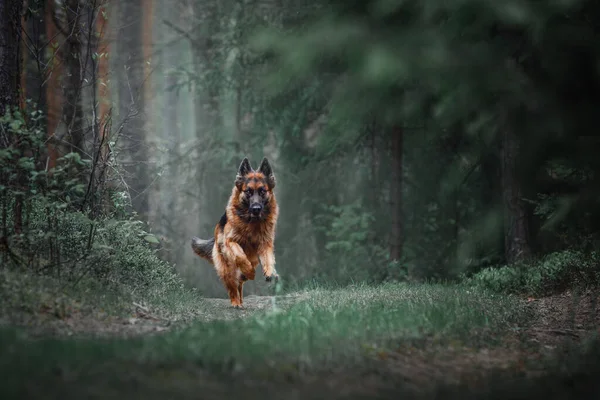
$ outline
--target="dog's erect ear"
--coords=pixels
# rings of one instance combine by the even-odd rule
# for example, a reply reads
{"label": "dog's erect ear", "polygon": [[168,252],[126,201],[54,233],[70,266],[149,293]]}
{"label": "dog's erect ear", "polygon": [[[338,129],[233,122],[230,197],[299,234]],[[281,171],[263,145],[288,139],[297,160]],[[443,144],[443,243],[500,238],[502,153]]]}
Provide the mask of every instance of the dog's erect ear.
{"label": "dog's erect ear", "polygon": [[235,185],[240,189],[244,181],[245,176],[251,172],[253,171],[250,164],[248,159],[244,158],[241,163],[238,170],[236,177]]}
{"label": "dog's erect ear", "polygon": [[253,171],[253,170],[249,162],[248,158],[244,158],[241,163],[238,170],[238,176],[245,176],[249,173]]}
{"label": "dog's erect ear", "polygon": [[267,158],[263,158],[258,171],[265,175],[269,188],[271,189],[275,188],[276,180],[271,167]]}

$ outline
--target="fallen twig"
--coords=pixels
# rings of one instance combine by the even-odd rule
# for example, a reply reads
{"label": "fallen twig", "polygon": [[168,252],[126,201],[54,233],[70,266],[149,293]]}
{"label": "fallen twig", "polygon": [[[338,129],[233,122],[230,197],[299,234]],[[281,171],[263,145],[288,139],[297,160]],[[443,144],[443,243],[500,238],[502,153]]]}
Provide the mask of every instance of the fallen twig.
{"label": "fallen twig", "polygon": [[548,333],[552,333],[560,335],[565,335],[578,336],[583,333],[587,333],[592,332],[592,330],[580,329],[551,329],[533,328],[529,328],[528,331],[541,332]]}
{"label": "fallen twig", "polygon": [[146,312],[149,312],[149,309],[146,307],[138,303],[134,302],[133,301],[133,305],[138,308]]}
{"label": "fallen twig", "polygon": [[146,307],[138,303],[134,302],[133,301],[133,305],[137,308],[136,312],[140,317],[157,321],[168,321],[168,320],[161,318],[150,313],[149,309]]}

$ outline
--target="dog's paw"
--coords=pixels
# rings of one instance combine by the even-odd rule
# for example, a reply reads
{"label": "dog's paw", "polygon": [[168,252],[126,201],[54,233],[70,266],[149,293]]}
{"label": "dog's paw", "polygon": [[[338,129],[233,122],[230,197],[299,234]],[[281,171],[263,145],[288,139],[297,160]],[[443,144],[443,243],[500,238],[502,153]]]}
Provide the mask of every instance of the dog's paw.
{"label": "dog's paw", "polygon": [[278,273],[277,275],[276,273],[271,275],[265,276],[266,283],[267,282],[272,282],[274,280],[276,283],[279,279]]}

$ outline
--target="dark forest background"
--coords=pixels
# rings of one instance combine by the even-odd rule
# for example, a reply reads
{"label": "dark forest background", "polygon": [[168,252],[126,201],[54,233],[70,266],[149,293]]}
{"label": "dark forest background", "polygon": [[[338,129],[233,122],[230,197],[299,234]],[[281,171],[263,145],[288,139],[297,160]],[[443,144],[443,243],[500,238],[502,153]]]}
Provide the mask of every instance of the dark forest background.
{"label": "dark forest background", "polygon": [[135,254],[110,249],[126,245],[119,235],[141,237],[191,285],[212,296],[221,289],[214,273],[190,251],[189,237],[210,235],[225,206],[239,161],[246,155],[256,164],[263,155],[272,160],[279,182],[277,194],[282,209],[277,238],[277,264],[289,284],[324,279],[337,283],[459,279],[488,267],[513,264],[567,250],[588,253],[596,248],[600,223],[597,180],[600,169],[596,114],[599,104],[599,8],[596,2],[579,0],[533,1],[288,1],[176,0],[172,2],[79,0],[31,1],[2,3],[2,184],[1,188],[3,260],[69,279],[88,274],[118,282],[124,262],[132,268],[154,268]]}
{"label": "dark forest background", "polygon": [[[0,369],[2,398],[197,398],[201,392],[216,397],[339,398],[357,396],[440,398],[599,398],[600,167],[600,2],[593,0],[111,0],[0,0]],[[274,248],[281,282],[269,285],[261,279],[246,284],[245,310],[232,310],[212,267],[192,253],[190,237],[209,238],[224,210],[240,161],[246,156],[255,168],[263,156],[269,158],[277,180],[276,195],[281,209]]]}
{"label": "dark forest background", "polygon": [[255,164],[263,155],[271,159],[280,183],[277,192],[282,211],[277,236],[277,265],[289,283],[325,279],[337,282],[448,279],[569,249],[586,252],[596,248],[600,223],[597,182],[600,164],[596,117],[599,99],[599,6],[593,1],[340,1],[311,2],[178,0],[172,2],[76,0],[2,2],[2,192],[2,236],[4,260],[71,279],[82,268],[103,278],[124,267],[110,249],[113,233],[103,238],[100,231],[135,226],[131,234],[143,237],[191,285],[213,295],[220,287],[209,266],[195,258],[187,243],[192,235],[209,236],[225,206],[239,160],[248,155]]}

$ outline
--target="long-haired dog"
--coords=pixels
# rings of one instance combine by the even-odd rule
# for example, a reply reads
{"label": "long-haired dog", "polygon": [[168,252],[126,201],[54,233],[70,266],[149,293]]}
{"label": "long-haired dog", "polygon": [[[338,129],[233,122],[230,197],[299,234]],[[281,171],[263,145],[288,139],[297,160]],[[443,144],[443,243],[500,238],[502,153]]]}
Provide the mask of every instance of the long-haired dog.
{"label": "long-haired dog", "polygon": [[274,243],[275,228],[278,216],[278,206],[273,191],[276,181],[267,158],[263,159],[258,170],[253,170],[247,158],[244,158],[238,170],[234,186],[223,216],[215,227],[213,239],[204,240],[194,237],[191,244],[194,252],[201,257],[211,262],[228,292],[232,306],[241,307],[243,303],[243,285],[246,280],[254,280],[256,267],[261,263],[266,281],[277,280],[278,276],[275,270]]}

